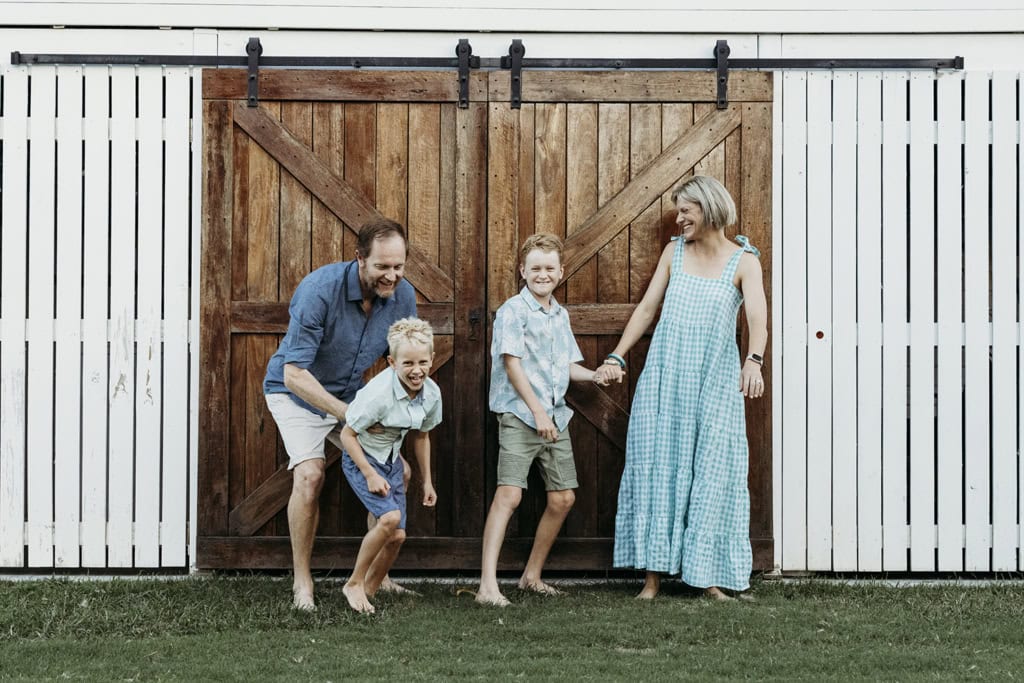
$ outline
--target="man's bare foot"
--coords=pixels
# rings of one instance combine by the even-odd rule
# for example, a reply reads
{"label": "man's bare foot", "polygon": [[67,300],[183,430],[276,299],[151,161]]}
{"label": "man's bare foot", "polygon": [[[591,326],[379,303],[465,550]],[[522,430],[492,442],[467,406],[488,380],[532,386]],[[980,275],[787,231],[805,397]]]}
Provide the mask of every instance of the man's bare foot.
{"label": "man's bare foot", "polygon": [[311,589],[293,589],[293,608],[297,610],[308,612],[313,612],[317,609],[314,601],[313,594]]}
{"label": "man's bare foot", "polygon": [[555,595],[563,595],[564,593],[558,589],[540,580],[532,581],[528,581],[521,579],[518,584],[518,588],[523,591],[533,592],[538,594],[554,596]]}
{"label": "man's bare foot", "polygon": [[385,576],[378,589],[381,592],[390,593],[399,595],[418,596],[421,594],[416,591],[412,590],[393,582],[389,576]]}
{"label": "man's bare foot", "polygon": [[731,601],[735,600],[716,587],[707,587],[704,592],[705,597],[718,601]]}
{"label": "man's bare foot", "polygon": [[361,585],[354,586],[347,583],[342,590],[351,608],[357,612],[369,614],[375,612],[375,608],[369,601]]}

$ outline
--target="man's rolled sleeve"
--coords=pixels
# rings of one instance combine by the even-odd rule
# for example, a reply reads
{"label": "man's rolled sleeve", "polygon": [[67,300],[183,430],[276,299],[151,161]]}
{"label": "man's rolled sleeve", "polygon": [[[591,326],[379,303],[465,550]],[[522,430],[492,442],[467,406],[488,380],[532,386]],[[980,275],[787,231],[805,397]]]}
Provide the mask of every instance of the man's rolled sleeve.
{"label": "man's rolled sleeve", "polygon": [[284,349],[283,362],[305,369],[312,364],[319,350],[324,333],[324,328],[327,309],[327,302],[315,292],[310,292],[300,284],[295,293],[289,307],[290,316],[288,333],[291,343]]}

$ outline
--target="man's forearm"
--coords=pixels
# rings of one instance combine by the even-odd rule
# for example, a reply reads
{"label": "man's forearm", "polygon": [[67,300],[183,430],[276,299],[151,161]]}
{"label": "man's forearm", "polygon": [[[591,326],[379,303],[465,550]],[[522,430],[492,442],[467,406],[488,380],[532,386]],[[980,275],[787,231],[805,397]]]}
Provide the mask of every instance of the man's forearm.
{"label": "man's forearm", "polygon": [[291,392],[310,405],[340,420],[344,420],[347,404],[329,393],[323,386],[308,370],[289,364],[284,364],[284,384]]}

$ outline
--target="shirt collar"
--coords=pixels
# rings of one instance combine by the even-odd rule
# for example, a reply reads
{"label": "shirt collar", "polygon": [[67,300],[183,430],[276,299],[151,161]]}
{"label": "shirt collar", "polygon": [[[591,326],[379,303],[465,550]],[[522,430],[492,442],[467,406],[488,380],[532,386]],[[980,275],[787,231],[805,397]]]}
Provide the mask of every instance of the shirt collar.
{"label": "shirt collar", "polygon": [[414,404],[423,400],[424,392],[426,389],[426,381],[424,385],[415,397],[409,397],[408,393],[398,376],[398,373],[393,368],[389,367],[388,370],[392,375],[392,387],[395,399],[400,401],[403,400],[408,401]]}
{"label": "shirt collar", "polygon": [[561,308],[557,301],[553,295],[550,298],[551,306],[546,312],[542,306],[529,291],[528,287],[524,286],[520,292],[520,296],[527,304],[532,311],[540,311],[553,314],[558,312]]}

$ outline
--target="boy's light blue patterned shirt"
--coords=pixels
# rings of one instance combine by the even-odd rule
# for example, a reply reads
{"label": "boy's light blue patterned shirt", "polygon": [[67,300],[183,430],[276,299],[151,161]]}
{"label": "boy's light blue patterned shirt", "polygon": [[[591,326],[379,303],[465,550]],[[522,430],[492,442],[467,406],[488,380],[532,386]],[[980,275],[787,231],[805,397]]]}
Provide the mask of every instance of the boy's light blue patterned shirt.
{"label": "boy's light blue patterned shirt", "polygon": [[521,359],[521,365],[534,392],[559,430],[565,429],[573,413],[564,400],[568,386],[570,364],[582,361],[583,357],[571,329],[568,312],[551,297],[551,307],[545,311],[525,286],[519,294],[510,298],[498,309],[494,323],[491,350],[492,364],[489,403],[490,410],[499,413],[510,412],[532,428],[537,427],[533,414],[513,387],[505,369],[503,355],[509,355]]}
{"label": "boy's light blue patterned shirt", "polygon": [[[431,430],[441,422],[442,414],[441,392],[433,379],[427,378],[422,389],[415,398],[410,398],[393,368],[389,367],[376,375],[358,392],[346,411],[346,425],[356,432],[358,440],[366,455],[384,464],[393,456],[397,457],[406,434],[410,429],[426,432]],[[366,430],[378,424],[384,429],[379,433],[372,433]]]}

